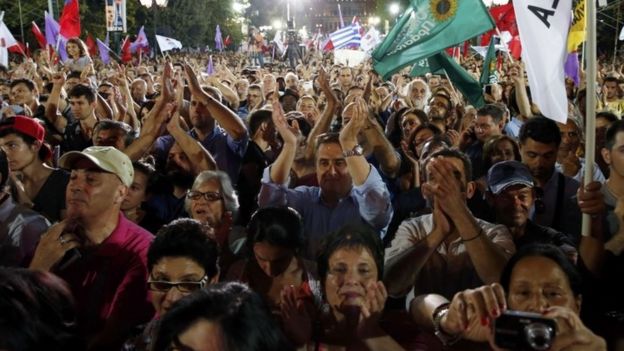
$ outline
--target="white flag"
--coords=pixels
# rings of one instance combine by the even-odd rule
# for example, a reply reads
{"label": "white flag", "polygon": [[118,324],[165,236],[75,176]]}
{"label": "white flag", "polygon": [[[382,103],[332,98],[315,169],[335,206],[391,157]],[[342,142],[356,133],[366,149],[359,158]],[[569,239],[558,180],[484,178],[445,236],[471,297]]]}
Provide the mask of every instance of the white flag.
{"label": "white flag", "polygon": [[361,47],[365,52],[369,52],[373,50],[381,41],[380,34],[378,30],[373,27],[371,27],[369,31],[361,38]]}
{"label": "white flag", "polygon": [[286,49],[284,44],[281,38],[282,36],[282,32],[278,30],[276,33],[274,38],[273,41],[276,45],[279,50],[279,53],[284,53]]}
{"label": "white flag", "polygon": [[624,27],[623,27],[619,35],[619,40],[624,40]]}
{"label": "white flag", "polygon": [[572,1],[563,1],[547,2],[540,0],[513,1],[523,52],[523,57],[529,81],[532,98],[544,116],[564,124],[567,119],[568,110],[565,86],[564,64],[567,58],[567,39],[570,23],[570,17]]}
{"label": "white flag", "polygon": [[160,48],[161,52],[168,51],[174,49],[181,49],[183,44],[179,41],[175,39],[162,36],[158,35],[156,35],[156,39]]}
{"label": "white flag", "polygon": [[0,40],[3,40],[4,44],[5,47],[8,48],[17,44],[17,42],[3,21],[0,21]]}

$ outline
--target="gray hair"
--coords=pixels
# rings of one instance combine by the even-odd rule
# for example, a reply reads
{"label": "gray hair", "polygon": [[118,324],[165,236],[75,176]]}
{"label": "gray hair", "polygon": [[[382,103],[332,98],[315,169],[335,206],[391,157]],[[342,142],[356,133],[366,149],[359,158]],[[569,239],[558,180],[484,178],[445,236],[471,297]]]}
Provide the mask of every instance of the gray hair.
{"label": "gray hair", "polygon": [[[228,174],[222,171],[216,170],[214,171],[210,170],[201,172],[195,179],[192,186],[191,191],[195,190],[207,182],[213,180],[217,181],[219,185],[219,190],[223,197],[225,210],[231,212],[233,219],[236,219],[239,208],[239,204],[238,197]],[[185,208],[188,214],[190,212],[190,199],[186,198],[185,201]]]}

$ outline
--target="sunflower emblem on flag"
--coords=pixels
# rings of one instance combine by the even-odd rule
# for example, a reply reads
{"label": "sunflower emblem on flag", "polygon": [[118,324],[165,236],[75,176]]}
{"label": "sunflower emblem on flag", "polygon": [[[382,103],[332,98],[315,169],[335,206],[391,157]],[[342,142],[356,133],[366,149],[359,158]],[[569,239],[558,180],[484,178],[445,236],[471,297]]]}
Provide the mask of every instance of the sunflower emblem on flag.
{"label": "sunflower emblem on flag", "polygon": [[445,21],[452,17],[456,15],[458,5],[457,4],[458,0],[430,0],[430,8],[432,16],[438,21],[441,22]]}

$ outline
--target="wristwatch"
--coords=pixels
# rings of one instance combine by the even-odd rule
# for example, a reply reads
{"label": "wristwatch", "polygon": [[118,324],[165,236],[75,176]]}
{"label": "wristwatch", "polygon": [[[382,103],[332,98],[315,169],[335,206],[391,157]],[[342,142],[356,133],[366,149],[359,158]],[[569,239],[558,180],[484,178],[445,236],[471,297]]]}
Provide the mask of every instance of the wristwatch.
{"label": "wristwatch", "polygon": [[353,149],[351,150],[349,150],[343,151],[343,157],[348,158],[346,157],[357,156],[362,156],[363,154],[363,147],[360,145],[355,145]]}
{"label": "wristwatch", "polygon": [[452,335],[447,333],[442,329],[441,324],[442,318],[448,313],[450,304],[448,302],[437,307],[433,313],[433,317],[434,333],[441,342],[445,347],[453,345],[461,339],[461,334]]}

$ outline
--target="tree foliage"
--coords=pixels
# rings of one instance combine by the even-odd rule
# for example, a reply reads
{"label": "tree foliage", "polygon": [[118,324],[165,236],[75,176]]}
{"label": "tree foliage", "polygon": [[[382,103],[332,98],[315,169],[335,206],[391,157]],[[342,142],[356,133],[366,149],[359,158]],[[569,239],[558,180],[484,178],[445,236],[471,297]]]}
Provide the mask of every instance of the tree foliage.
{"label": "tree foliage", "polygon": [[[146,8],[140,4],[139,0],[127,0],[127,29],[130,36],[136,35],[140,27],[144,24],[147,35],[153,40],[154,28],[160,34],[181,40],[185,47],[203,47],[207,45],[214,47],[214,41],[216,25],[220,24],[224,39],[229,34],[236,43],[242,40],[241,23],[235,20],[235,14],[232,8],[232,0],[170,0],[166,8]],[[79,0],[83,38],[89,33],[94,36],[103,39],[106,35],[104,0]],[[25,41],[33,48],[37,47],[36,41],[31,31],[31,22],[35,21],[42,31],[44,31],[44,13],[48,8],[48,0],[21,0],[22,12],[22,19]],[[19,2],[15,0],[0,0],[0,10],[5,11],[4,21],[17,39],[22,42],[19,11]],[[59,7],[61,12],[64,0],[53,0]]]}

